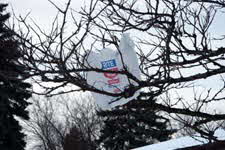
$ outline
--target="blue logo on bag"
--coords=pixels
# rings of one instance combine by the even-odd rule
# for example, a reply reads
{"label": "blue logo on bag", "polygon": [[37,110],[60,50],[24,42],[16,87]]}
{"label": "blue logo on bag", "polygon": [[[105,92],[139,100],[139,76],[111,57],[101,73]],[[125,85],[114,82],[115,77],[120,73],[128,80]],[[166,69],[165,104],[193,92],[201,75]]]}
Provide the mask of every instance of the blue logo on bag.
{"label": "blue logo on bag", "polygon": [[102,69],[107,69],[111,68],[116,67],[116,63],[115,59],[111,59],[113,60],[102,61],[101,63],[102,65]]}

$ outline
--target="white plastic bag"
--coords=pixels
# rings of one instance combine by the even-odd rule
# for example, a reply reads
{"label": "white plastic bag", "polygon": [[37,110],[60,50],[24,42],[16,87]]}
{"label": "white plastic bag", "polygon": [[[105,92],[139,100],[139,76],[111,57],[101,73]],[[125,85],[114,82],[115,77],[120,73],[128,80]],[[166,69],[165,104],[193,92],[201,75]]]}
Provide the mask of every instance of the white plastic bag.
{"label": "white plastic bag", "polygon": [[[101,69],[105,70],[109,70],[116,71],[123,70],[125,66],[131,74],[132,73],[136,78],[140,79],[140,73],[137,56],[135,51],[134,48],[134,44],[132,40],[130,39],[129,34],[123,34],[121,40],[119,47],[120,52],[117,50],[115,50],[107,48],[103,49],[100,51],[94,51],[90,52],[90,53],[87,60],[88,64],[92,67]],[[112,93],[119,93],[123,91],[129,84],[129,82],[133,84],[133,85],[137,85],[134,81],[128,81],[128,78],[124,75],[119,74],[115,73],[100,73],[92,71],[87,73],[87,83],[101,90],[106,91]],[[118,98],[92,92],[92,94],[97,104],[100,108],[104,110],[106,109],[110,109],[116,106],[125,104],[139,95],[137,91],[132,97],[126,98],[122,98],[117,101],[114,101]],[[122,56],[120,54],[121,52]]]}

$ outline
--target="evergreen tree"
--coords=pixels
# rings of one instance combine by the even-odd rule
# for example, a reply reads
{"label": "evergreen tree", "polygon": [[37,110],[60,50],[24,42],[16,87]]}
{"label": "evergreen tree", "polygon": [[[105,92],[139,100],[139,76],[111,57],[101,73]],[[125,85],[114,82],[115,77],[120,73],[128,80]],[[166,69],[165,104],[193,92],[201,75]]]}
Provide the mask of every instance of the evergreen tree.
{"label": "evergreen tree", "polygon": [[13,37],[13,31],[9,29],[5,26],[5,22],[9,17],[8,13],[4,14],[3,10],[4,11],[7,5],[8,4],[0,4],[0,150],[24,150],[25,144],[24,137],[25,135],[21,132],[22,128],[19,123],[15,118],[15,116],[24,119],[29,119],[28,112],[25,110],[29,103],[26,101],[31,95],[27,88],[30,88],[30,84],[24,82],[23,80],[26,72],[23,66],[19,62],[20,57],[21,59],[22,54],[20,53],[17,40]]}
{"label": "evergreen tree", "polygon": [[[170,138],[170,135],[176,131],[168,129],[169,120],[165,119],[164,117],[159,115],[155,110],[148,110],[139,105],[139,100],[133,100],[127,104],[116,108],[111,111],[102,111],[98,112],[98,116],[104,117],[104,126],[101,132],[100,138],[97,142],[103,146],[107,150],[126,150],[143,146],[151,144],[157,141],[164,141]],[[148,101],[144,101],[147,103]]]}

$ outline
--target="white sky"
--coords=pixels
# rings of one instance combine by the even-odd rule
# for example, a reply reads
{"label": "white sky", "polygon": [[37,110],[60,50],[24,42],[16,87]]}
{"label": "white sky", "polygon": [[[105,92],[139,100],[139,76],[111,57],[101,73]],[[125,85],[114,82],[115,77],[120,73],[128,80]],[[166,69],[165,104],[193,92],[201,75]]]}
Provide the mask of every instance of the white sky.
{"label": "white sky", "polygon": [[[50,27],[53,20],[57,12],[56,8],[47,0],[4,0],[9,3],[13,9],[17,17],[18,16],[20,15],[24,17],[26,14],[30,12],[30,17],[35,20],[36,23],[43,28],[48,29],[46,28]],[[225,15],[218,14],[214,23],[211,29],[213,35],[211,36],[224,34],[225,20],[222,18],[225,18]],[[221,82],[213,77],[209,80],[205,81],[206,80],[202,80],[201,83],[204,84],[210,85],[210,87],[214,87],[219,85],[217,84],[221,84]],[[74,10],[79,11],[85,0],[72,0],[71,6]],[[58,5],[61,6],[65,6],[67,0],[51,0],[54,2]],[[216,45],[220,46],[225,44],[218,41],[215,45]],[[189,95],[189,92],[185,93],[185,94]]]}
{"label": "white sky", "polygon": [[[53,13],[55,9],[53,5],[47,0],[6,0],[9,4],[13,6],[14,10],[20,14],[23,14],[32,10],[32,16],[40,16],[44,18],[46,18],[49,16],[46,14],[52,14],[52,11]],[[81,6],[83,2],[83,0],[72,0],[71,6],[75,9],[79,9]],[[66,0],[52,0],[52,2],[53,2],[60,6],[64,6],[66,4]]]}
{"label": "white sky", "polygon": [[[9,3],[14,10],[16,16],[20,16],[18,15],[24,16],[28,13],[30,12],[30,17],[36,21],[40,26],[46,27],[50,26],[52,21],[57,13],[57,11],[51,3],[46,0],[3,0]],[[210,28],[212,32],[210,33],[213,38],[216,35],[221,35],[221,29],[224,29],[225,25],[225,20],[222,18],[225,18],[225,14],[219,14],[219,12],[216,16],[215,20]],[[72,8],[78,12],[85,2],[85,0],[72,0],[71,4],[71,8]],[[60,6],[65,6],[67,0],[51,0],[55,3]],[[87,2],[90,0],[86,0]],[[12,11],[10,10],[9,10],[10,12]]]}
{"label": "white sky", "polygon": [[[8,9],[13,9],[17,17],[20,15],[23,17],[27,15],[26,14],[30,13],[30,17],[35,20],[35,22],[42,27],[47,27],[51,25],[51,23],[56,15],[57,13],[57,11],[55,7],[47,0],[4,0],[10,4],[11,8]],[[85,0],[72,0],[71,6],[74,10],[79,11],[81,6],[84,1]],[[67,1],[65,0],[51,0],[59,6],[65,6]],[[12,11],[10,10],[9,10],[10,12]]]}

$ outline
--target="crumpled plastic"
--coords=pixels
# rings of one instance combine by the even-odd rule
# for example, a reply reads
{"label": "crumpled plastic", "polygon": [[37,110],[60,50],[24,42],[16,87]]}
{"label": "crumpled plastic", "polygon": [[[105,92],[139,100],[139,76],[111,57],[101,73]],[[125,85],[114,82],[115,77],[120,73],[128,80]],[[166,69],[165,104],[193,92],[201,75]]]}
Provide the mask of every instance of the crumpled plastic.
{"label": "crumpled plastic", "polygon": [[[134,47],[135,45],[128,33],[122,34],[119,46],[119,50],[112,49],[108,48],[105,48],[99,51],[95,50],[90,52],[87,59],[87,66],[89,67],[101,69],[105,70],[118,71],[126,69],[134,76],[138,79],[140,79],[141,75],[139,67],[138,60]],[[135,86],[137,83],[130,79],[128,79],[126,75],[115,73],[106,73],[108,72],[103,73],[92,71],[87,71],[87,83],[92,86],[100,90],[105,91],[112,93],[118,93],[122,92],[131,84]],[[138,91],[132,96],[127,98],[123,97],[118,100],[118,97],[114,97],[106,95],[93,92],[91,93],[96,102],[99,108],[103,110],[108,110],[120,105],[123,105],[135,98],[139,95]]]}

